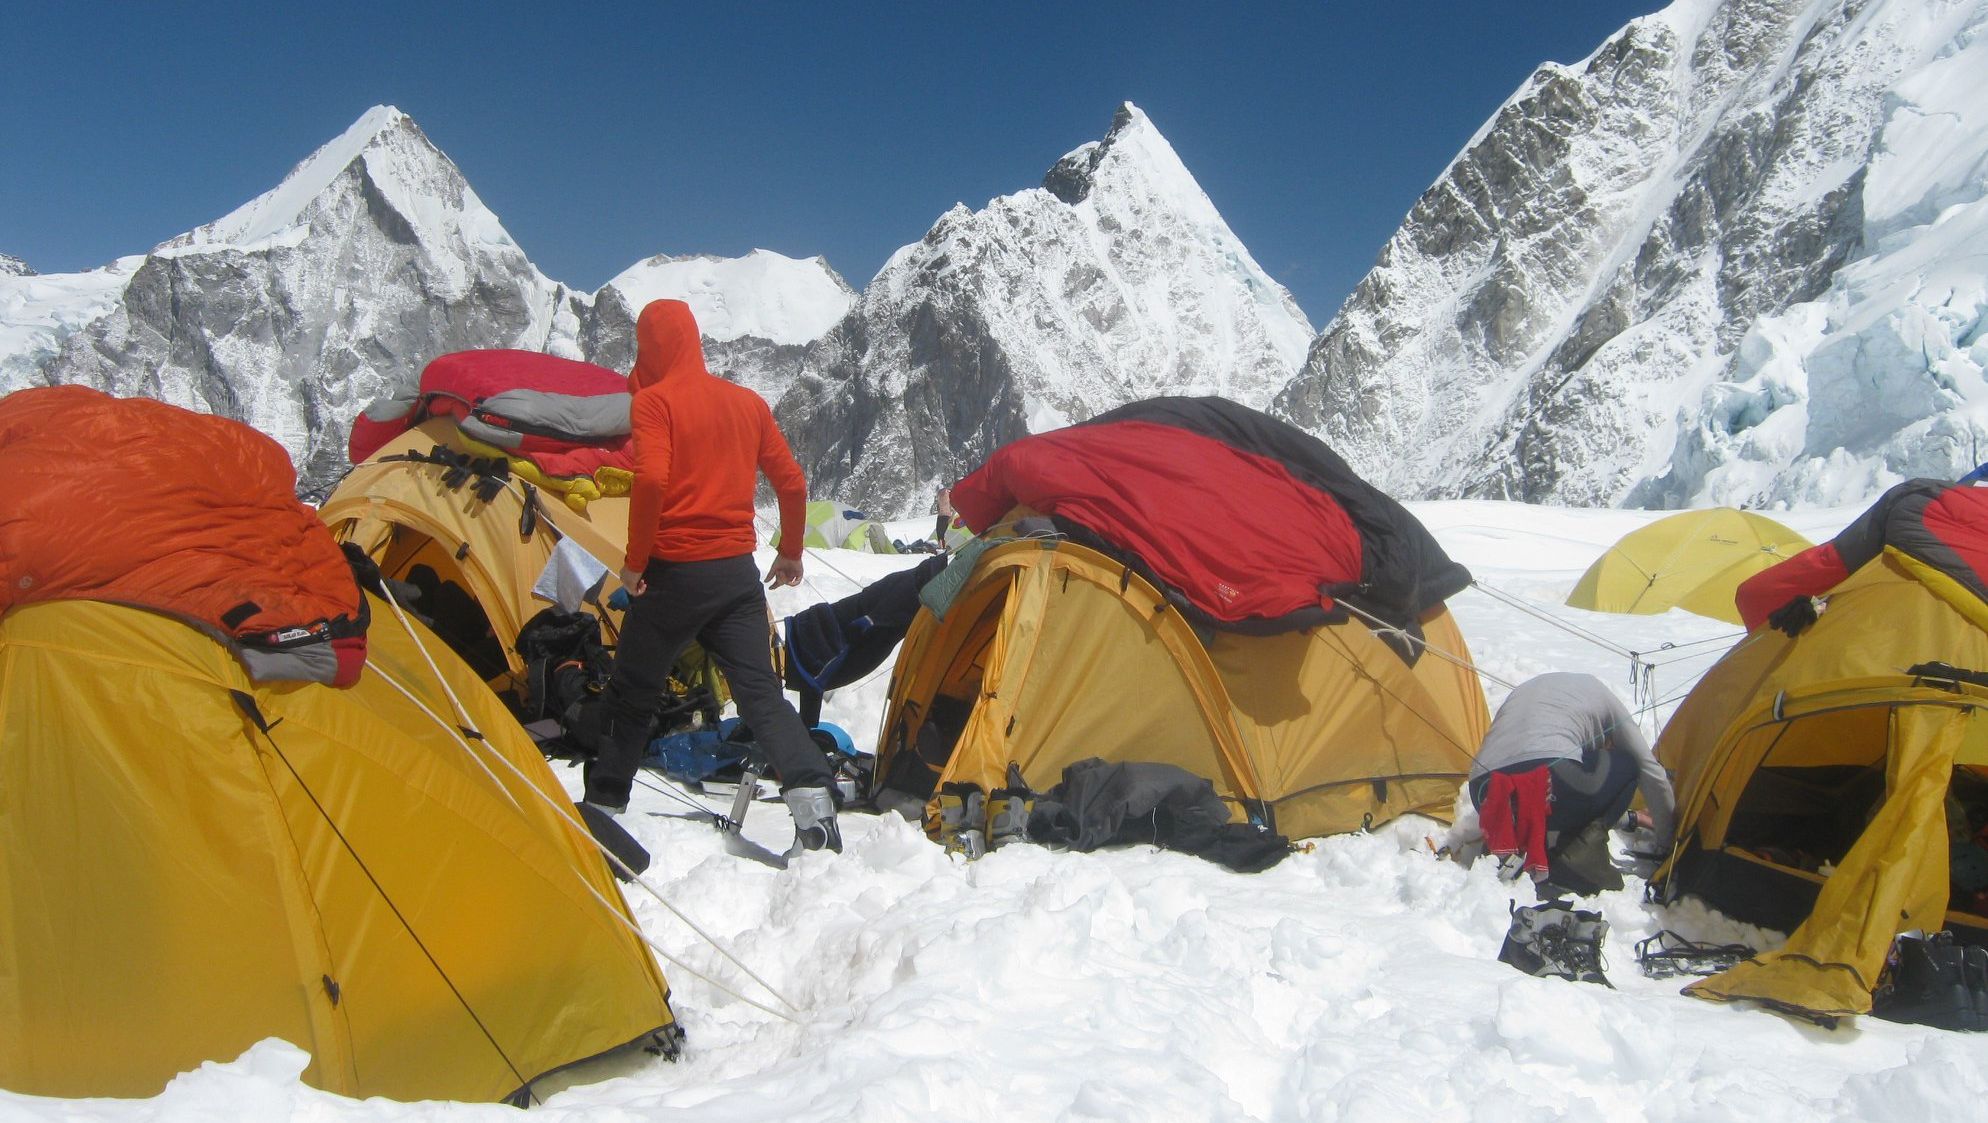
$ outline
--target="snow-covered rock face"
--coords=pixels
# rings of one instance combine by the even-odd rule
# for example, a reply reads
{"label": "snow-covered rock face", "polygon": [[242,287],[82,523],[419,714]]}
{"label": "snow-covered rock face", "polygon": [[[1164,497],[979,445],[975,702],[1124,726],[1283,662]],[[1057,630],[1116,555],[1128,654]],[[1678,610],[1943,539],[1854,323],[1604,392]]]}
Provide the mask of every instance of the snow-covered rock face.
{"label": "snow-covered rock face", "polygon": [[701,315],[713,368],[776,398],[800,371],[808,343],[842,316],[855,295],[821,260],[797,261],[762,251],[743,259],[651,259],[592,296],[545,279],[451,163],[406,115],[380,106],[296,167],[278,187],[224,217],[138,255],[86,273],[37,276],[15,258],[0,259],[0,393],[30,385],[80,383],[239,418],[276,437],[293,455],[305,494],[321,492],[343,472],[349,420],[373,398],[409,392],[429,358],[455,349],[501,347],[538,349],[626,370],[633,361],[633,317],[649,298],[688,299]]}
{"label": "snow-covered rock face", "polygon": [[0,269],[0,393],[45,382],[42,371],[70,336],[109,314],[143,257],[130,257],[98,269],[72,274],[37,275],[17,259],[6,259],[20,265],[19,270]]}
{"label": "snow-covered rock face", "polygon": [[0,277],[7,277],[34,276],[36,272],[20,259],[11,255],[0,253]]}
{"label": "snow-covered rock face", "polygon": [[374,397],[407,389],[430,356],[452,349],[496,346],[545,347],[555,333],[574,336],[581,306],[541,275],[447,159],[405,114],[380,106],[302,163],[275,189],[220,220],[164,243],[135,265],[110,311],[67,337],[40,373],[43,381],[88,384],[122,395],[142,395],[242,419],[278,439],[292,452],[305,491],[325,487],[344,467],[345,432],[351,417]]}
{"label": "snow-covered rock face", "polygon": [[1313,332],[1291,296],[1260,269],[1145,114],[1128,104],[1120,108],[1108,137],[1063,157],[1038,188],[995,199],[981,212],[955,206],[919,242],[893,255],[847,318],[812,350],[808,373],[781,400],[778,416],[809,473],[812,491],[892,513],[925,510],[935,487],[969,470],[1003,441],[1079,421],[1125,402],[1161,393],[1219,393],[1261,407],[1293,375]]}
{"label": "snow-covered rock face", "polygon": [[1670,470],[1643,490],[1641,497],[1658,502],[1774,503],[1840,502],[1912,476],[1957,477],[1988,457],[1988,167],[1988,4],[1954,13],[1932,10],[1922,44],[1933,57],[1887,91],[1880,105],[1881,123],[1862,187],[1863,221],[1858,254],[1835,275],[1827,292],[1754,325],[1717,381],[1686,414]]}
{"label": "snow-covered rock face", "polygon": [[[1806,486],[1784,468],[1803,457],[1834,462],[1838,479],[1859,461],[1858,495],[1882,481],[1876,449],[1925,420],[1947,388],[1887,389],[1882,410],[1870,409],[1873,374],[1907,369],[1921,338],[1936,335],[1965,352],[1967,312],[1943,294],[1904,298],[1902,264],[1856,290],[1878,299],[1947,308],[1938,326],[1900,327],[1893,346],[1831,341],[1863,333],[1847,284],[1918,228],[1980,193],[1980,95],[1951,123],[1911,107],[1968,97],[1959,77],[1925,77],[1943,66],[1960,73],[1985,9],[1981,0],[1684,0],[1629,25],[1580,66],[1543,66],[1478,134],[1419,202],[1278,399],[1278,410],[1324,437],[1379,484],[1401,494],[1497,496],[1581,504],[1774,501]],[[1897,174],[1884,170],[1894,130],[1917,132]],[[1955,228],[1919,254],[1954,262]],[[1815,421],[1775,416],[1815,393]],[[1796,309],[1822,298],[1836,313]],[[1973,163],[1950,152],[1972,142]]]}

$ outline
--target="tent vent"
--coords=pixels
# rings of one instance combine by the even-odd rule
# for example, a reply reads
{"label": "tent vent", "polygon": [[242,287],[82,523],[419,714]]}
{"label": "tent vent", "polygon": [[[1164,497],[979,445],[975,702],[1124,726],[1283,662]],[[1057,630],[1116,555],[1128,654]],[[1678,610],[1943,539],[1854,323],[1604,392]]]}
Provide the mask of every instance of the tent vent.
{"label": "tent vent", "polygon": [[275,727],[266,720],[256,704],[253,696],[246,692],[237,690],[230,690],[229,694],[236,705],[260,731],[266,735]]}

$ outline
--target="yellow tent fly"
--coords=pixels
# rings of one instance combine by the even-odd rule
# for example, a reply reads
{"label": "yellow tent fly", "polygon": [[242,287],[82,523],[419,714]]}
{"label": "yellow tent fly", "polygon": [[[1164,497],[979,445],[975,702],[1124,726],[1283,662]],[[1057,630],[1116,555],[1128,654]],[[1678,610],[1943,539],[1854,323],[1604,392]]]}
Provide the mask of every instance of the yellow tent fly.
{"label": "yellow tent fly", "polygon": [[[1001,786],[1010,761],[1038,791],[1056,784],[1065,765],[1087,757],[1169,763],[1207,777],[1240,819],[1255,815],[1291,837],[1350,831],[1412,812],[1446,817],[1489,720],[1476,672],[1428,652],[1411,666],[1356,620],[1273,636],[1198,633],[1149,583],[1098,552],[1070,541],[1025,539],[994,545],[981,554],[942,618],[923,608],[914,622],[895,663],[877,772],[886,787],[928,800],[943,782],[967,781],[990,791]],[[1467,663],[1467,649],[1450,615],[1439,607],[1422,622],[1429,646]],[[936,802],[928,804],[928,826],[935,826]]]}
{"label": "yellow tent fly", "polygon": [[1950,796],[1988,797],[1988,690],[1925,670],[1934,661],[1962,668],[1988,668],[1988,633],[1977,618],[1980,604],[1950,580],[1890,548],[1832,591],[1818,621],[1794,639],[1768,628],[1748,636],[1702,679],[1664,730],[1656,751],[1677,782],[1679,816],[1677,848],[1656,877],[1668,897],[1692,893],[1734,916],[1791,933],[1786,946],[1691,986],[1688,993],[1719,1000],[1752,999],[1821,1019],[1866,1012],[1891,943],[1898,932],[1946,927],[1988,938],[1988,921],[1950,901],[1948,836]]}
{"label": "yellow tent fly", "polygon": [[356,687],[252,683],[229,648],[181,620],[130,607],[71,600],[27,606],[0,619],[0,1087],[47,1096],[147,1096],[201,1061],[231,1059],[264,1037],[279,1036],[309,1051],[308,1083],[350,1096],[488,1101],[519,1097],[542,1074],[631,1043],[673,1044],[667,987],[605,865],[535,746],[484,687],[433,635],[403,628],[385,604],[374,600],[369,663]]}
{"label": "yellow tent fly", "polygon": [[1657,614],[1675,607],[1738,625],[1740,618],[1734,603],[1734,593],[1743,580],[1809,547],[1810,543],[1797,533],[1758,513],[1728,508],[1681,512],[1654,522],[1621,538],[1585,572],[1565,602],[1571,607],[1614,613]]}

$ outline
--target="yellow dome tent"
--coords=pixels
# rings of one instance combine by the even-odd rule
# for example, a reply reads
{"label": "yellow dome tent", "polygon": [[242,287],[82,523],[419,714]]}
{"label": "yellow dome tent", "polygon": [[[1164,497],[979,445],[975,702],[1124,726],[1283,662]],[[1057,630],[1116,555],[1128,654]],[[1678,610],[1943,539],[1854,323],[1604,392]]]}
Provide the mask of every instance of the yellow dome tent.
{"label": "yellow dome tent", "polygon": [[1758,513],[1730,508],[1685,511],[1656,521],[1621,538],[1585,572],[1565,602],[1570,607],[1616,613],[1657,614],[1676,606],[1700,615],[1737,624],[1741,622],[1732,598],[1741,581],[1809,547],[1810,543],[1790,529]]}
{"label": "yellow dome tent", "polygon": [[[453,421],[434,418],[392,439],[346,475],[318,510],[338,541],[356,544],[378,563],[385,577],[422,585],[425,594],[415,608],[435,618],[445,641],[500,693],[521,683],[525,667],[513,644],[527,622],[550,604],[532,591],[562,539],[577,545],[607,572],[597,603],[589,608],[613,629],[622,614],[606,606],[624,559],[628,513],[627,498],[597,497],[581,511],[546,499],[542,491],[515,476],[494,483],[430,458],[437,446],[458,456],[472,454]],[[687,685],[706,685],[721,702],[727,697],[718,675],[695,647],[679,665],[679,678]]]}
{"label": "yellow dome tent", "polygon": [[1818,621],[1793,640],[1771,628],[1752,633],[1704,676],[1663,731],[1656,753],[1675,778],[1679,809],[1677,849],[1655,879],[1669,898],[1691,893],[1733,916],[1793,933],[1785,946],[1687,988],[1689,993],[1718,1000],[1751,999],[1824,1018],[1865,1012],[1894,937],[1905,930],[1953,927],[1972,942],[1988,941],[1988,919],[1950,909],[1947,796],[1988,776],[1988,689],[1906,672],[1933,659],[1962,668],[1988,668],[1988,609],[1951,579],[1889,547],[1833,590]]}
{"label": "yellow dome tent", "polygon": [[[1412,667],[1358,621],[1268,636],[1215,633],[1206,641],[1146,580],[1096,551],[1065,539],[1024,539],[993,545],[980,555],[943,618],[921,608],[898,655],[878,754],[881,785],[928,800],[940,783],[970,781],[989,791],[1001,787],[1010,761],[1038,791],[1055,785],[1066,765],[1087,757],[1172,763],[1210,780],[1239,818],[1255,813],[1291,838],[1347,831],[1413,812],[1446,817],[1490,719],[1476,672],[1426,652]],[[1446,610],[1438,607],[1422,621],[1429,646],[1468,661],[1464,640]]]}
{"label": "yellow dome tent", "polygon": [[573,807],[530,740],[474,676],[433,637],[404,629],[386,604],[373,601],[369,664],[355,687],[252,683],[230,649],[179,619],[129,607],[74,600],[25,605],[0,618],[0,1087],[48,1096],[147,1096],[201,1061],[231,1059],[264,1037],[283,1037],[312,1053],[307,1082],[344,1095],[485,1101],[516,1097],[542,1074],[630,1043],[673,1045],[666,985],[591,839],[561,812]]}

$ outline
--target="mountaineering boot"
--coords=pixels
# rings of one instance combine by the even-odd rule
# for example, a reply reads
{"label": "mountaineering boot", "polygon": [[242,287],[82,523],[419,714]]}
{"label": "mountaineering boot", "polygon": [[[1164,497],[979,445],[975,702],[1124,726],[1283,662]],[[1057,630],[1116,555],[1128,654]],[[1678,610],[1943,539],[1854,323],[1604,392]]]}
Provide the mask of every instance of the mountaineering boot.
{"label": "mountaineering boot", "polygon": [[1568,972],[1567,977],[1575,981],[1597,983],[1612,987],[1603,970],[1602,947],[1609,925],[1598,911],[1573,910],[1565,925],[1565,936],[1561,952],[1561,957]]}
{"label": "mountaineering boot", "polygon": [[794,841],[787,853],[790,859],[804,851],[829,850],[838,853],[842,852],[842,840],[831,793],[824,787],[791,788],[782,793],[782,799],[787,805],[794,820],[796,832]]}
{"label": "mountaineering boot", "polygon": [[987,798],[987,839],[989,849],[997,849],[1013,841],[1027,841],[1028,825],[1035,801],[1034,793],[1021,783],[1019,775],[1011,774],[1009,784],[992,792]]}
{"label": "mountaineering boot", "polygon": [[1547,906],[1519,906],[1513,902],[1508,905],[1510,913],[1510,924],[1497,958],[1523,972],[1530,975],[1540,976],[1548,973],[1541,949],[1541,930],[1551,919]]}
{"label": "mountaineering boot", "polygon": [[1958,945],[1950,932],[1938,932],[1923,938],[1907,934],[1896,938],[1887,965],[1872,996],[1872,1016],[1890,1021],[1927,1025],[1941,1029],[1969,1031],[1988,1030],[1988,948]]}
{"label": "mountaineering boot", "polygon": [[984,855],[987,849],[986,832],[986,803],[979,785],[969,782],[949,782],[941,786],[938,798],[939,829],[937,839],[948,853],[959,853],[970,861]]}
{"label": "mountaineering boot", "polygon": [[1511,906],[1511,924],[1497,959],[1531,975],[1610,985],[1602,969],[1601,947],[1608,925],[1599,912],[1572,909],[1565,901],[1554,900],[1533,906]]}

